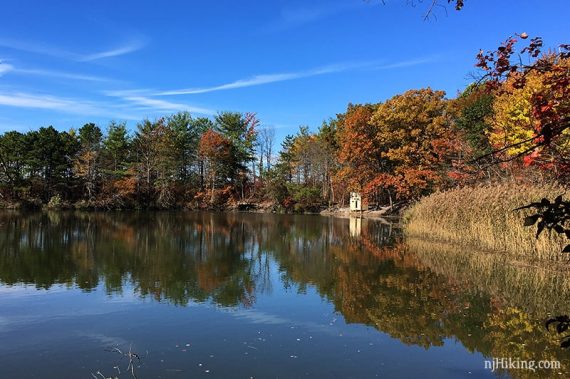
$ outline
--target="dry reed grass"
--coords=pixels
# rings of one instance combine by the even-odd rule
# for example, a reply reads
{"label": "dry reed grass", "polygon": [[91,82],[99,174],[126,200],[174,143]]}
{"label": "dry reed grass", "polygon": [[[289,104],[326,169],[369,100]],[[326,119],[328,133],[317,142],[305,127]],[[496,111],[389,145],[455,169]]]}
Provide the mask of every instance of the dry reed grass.
{"label": "dry reed grass", "polygon": [[535,260],[567,260],[568,257],[560,252],[568,241],[564,237],[555,233],[544,232],[539,238],[535,239],[536,227],[525,227],[522,222],[525,216],[531,214],[530,210],[514,211],[514,209],[545,197],[552,199],[566,191],[564,187],[554,184],[526,184],[504,183],[462,188],[436,193],[424,198],[405,211],[404,218],[404,233],[409,236],[473,245],[479,249],[506,252],[514,257]]}

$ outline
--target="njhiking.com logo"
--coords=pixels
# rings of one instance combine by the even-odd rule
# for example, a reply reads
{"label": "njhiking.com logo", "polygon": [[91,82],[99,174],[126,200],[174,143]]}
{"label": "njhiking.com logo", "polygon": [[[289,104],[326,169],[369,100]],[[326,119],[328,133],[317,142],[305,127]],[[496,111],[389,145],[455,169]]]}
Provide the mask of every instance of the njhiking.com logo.
{"label": "njhiking.com logo", "polygon": [[561,365],[560,361],[554,360],[551,361],[547,360],[541,360],[537,361],[533,360],[523,360],[516,358],[509,357],[507,358],[494,358],[491,360],[485,360],[484,365],[485,369],[491,370],[491,372],[495,372],[497,370],[529,370],[534,372],[537,370],[547,369],[554,370],[560,369]]}

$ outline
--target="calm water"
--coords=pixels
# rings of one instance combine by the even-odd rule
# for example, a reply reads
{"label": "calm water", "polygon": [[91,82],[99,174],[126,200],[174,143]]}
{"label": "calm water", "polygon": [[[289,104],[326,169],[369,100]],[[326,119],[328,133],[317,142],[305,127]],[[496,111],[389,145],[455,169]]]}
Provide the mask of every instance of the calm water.
{"label": "calm water", "polygon": [[562,309],[570,302],[553,289],[570,288],[565,276],[509,267],[502,261],[416,241],[399,242],[396,228],[378,222],[307,216],[189,213],[50,213],[23,214],[0,212],[0,378],[92,378],[99,370],[104,376],[133,377],[124,372],[129,362],[112,348],[137,352],[135,372],[138,378],[405,378],[424,377],[451,378],[496,377],[484,367],[484,360],[496,357],[562,360],[562,370],[534,372],[515,370],[500,372],[513,377],[568,377],[568,353],[557,348],[558,338],[545,331],[540,322],[548,311]]}

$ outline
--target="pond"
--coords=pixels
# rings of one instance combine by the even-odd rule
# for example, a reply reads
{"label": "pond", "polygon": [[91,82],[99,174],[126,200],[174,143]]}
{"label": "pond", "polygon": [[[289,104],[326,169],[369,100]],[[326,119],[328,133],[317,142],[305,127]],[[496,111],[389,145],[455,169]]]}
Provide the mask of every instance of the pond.
{"label": "pond", "polygon": [[[0,216],[0,356],[1,378],[98,378],[109,377],[140,378],[401,378],[424,377],[442,378],[475,377],[569,377],[568,353],[558,347],[559,337],[545,330],[542,323],[548,312],[564,311],[570,292],[569,275],[510,265],[501,258],[422,241],[404,240],[396,225],[368,220],[267,214],[170,212],[84,213],[47,212],[27,214],[3,211]],[[484,361],[502,357],[523,360],[558,360],[562,366],[557,370],[487,369]],[[134,368],[127,372],[130,360]]]}

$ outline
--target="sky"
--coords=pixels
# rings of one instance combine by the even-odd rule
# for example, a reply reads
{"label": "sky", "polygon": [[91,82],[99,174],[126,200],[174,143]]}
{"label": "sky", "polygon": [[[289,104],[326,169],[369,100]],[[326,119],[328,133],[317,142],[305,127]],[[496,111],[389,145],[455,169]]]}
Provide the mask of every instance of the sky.
{"label": "sky", "polygon": [[553,47],[570,42],[570,28],[567,23],[570,0],[466,0],[464,9],[458,13],[451,7],[436,7],[429,20],[423,20],[429,1],[381,0],[213,0],[159,1],[143,0],[54,1],[3,0],[0,34],[0,133],[12,130],[27,131],[50,125],[62,130],[79,127],[88,122],[95,122],[105,130],[110,120],[125,121],[132,131],[143,118],[153,119],[180,111],[188,111],[195,117],[211,117],[220,111],[255,112],[264,127],[275,128],[277,141],[306,124],[314,131],[326,120],[345,110],[348,103],[377,103],[409,89],[427,87],[445,90],[450,99],[470,83],[477,51],[495,49],[509,35],[522,32],[543,37],[546,46]]}

